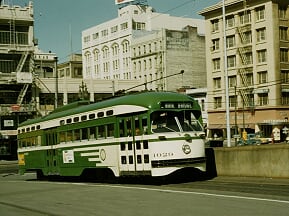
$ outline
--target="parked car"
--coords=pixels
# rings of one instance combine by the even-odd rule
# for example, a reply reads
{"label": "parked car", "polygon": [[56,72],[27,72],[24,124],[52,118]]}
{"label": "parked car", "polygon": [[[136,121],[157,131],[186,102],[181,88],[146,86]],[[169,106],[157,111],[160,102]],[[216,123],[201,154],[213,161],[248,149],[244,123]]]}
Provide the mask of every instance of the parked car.
{"label": "parked car", "polygon": [[261,135],[257,133],[256,134],[254,133],[250,133],[252,134],[247,134],[247,138],[246,140],[242,139],[238,141],[238,145],[257,145],[266,144],[270,143],[270,139],[268,138],[261,137]]}

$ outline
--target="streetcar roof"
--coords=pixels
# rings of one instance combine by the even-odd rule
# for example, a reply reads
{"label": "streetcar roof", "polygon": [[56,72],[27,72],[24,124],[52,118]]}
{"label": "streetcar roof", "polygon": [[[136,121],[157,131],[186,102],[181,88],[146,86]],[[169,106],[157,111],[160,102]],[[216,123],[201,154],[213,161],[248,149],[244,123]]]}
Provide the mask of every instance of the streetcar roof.
{"label": "streetcar roof", "polygon": [[[50,120],[67,116],[82,113],[114,106],[119,105],[129,105],[140,106],[149,109],[154,109],[159,108],[160,102],[165,101],[183,102],[184,101],[194,101],[194,99],[187,95],[174,92],[155,92],[149,91],[151,92],[146,92],[136,93],[118,97],[116,97],[98,102],[93,103],[89,103],[89,101],[80,101],[74,102],[56,109],[47,115],[39,118],[33,119],[28,120],[20,124],[19,127],[27,125]],[[198,103],[194,103],[193,109],[199,110],[200,108]]]}

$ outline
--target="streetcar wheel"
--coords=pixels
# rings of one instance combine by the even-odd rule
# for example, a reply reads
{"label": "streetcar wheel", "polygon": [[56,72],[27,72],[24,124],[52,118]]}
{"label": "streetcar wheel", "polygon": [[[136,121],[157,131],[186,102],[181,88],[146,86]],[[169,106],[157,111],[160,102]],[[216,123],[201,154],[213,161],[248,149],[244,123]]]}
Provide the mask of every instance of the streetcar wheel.
{"label": "streetcar wheel", "polygon": [[42,170],[37,170],[36,173],[37,180],[44,180],[45,178],[44,174],[43,174]]}

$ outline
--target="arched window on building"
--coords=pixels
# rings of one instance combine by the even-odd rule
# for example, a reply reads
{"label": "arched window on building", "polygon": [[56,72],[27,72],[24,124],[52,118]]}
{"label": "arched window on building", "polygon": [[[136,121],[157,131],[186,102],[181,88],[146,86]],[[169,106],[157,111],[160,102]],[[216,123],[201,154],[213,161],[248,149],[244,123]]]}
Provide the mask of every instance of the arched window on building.
{"label": "arched window on building", "polygon": [[86,51],[84,55],[85,59],[85,67],[84,76],[85,78],[90,77],[91,77],[91,54],[88,50],[87,53]]}

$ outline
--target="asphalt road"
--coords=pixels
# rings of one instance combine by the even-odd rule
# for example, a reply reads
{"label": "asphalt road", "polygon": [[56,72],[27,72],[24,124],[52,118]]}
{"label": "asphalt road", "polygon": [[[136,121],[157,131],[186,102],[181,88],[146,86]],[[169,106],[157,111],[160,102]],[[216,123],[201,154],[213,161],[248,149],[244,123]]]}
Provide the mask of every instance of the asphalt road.
{"label": "asphalt road", "polygon": [[83,182],[62,180],[52,181],[37,181],[34,174],[27,174],[23,176],[13,173],[2,173],[0,176],[0,216],[21,215],[27,215],[31,216],[42,215],[61,215],[65,216],[82,215],[100,215],[104,216],[117,215],[124,215],[128,216],[133,215],[152,215],[163,216],[178,215],[182,216],[191,215],[214,215],[219,216],[258,215],[263,216],[270,215],[287,216],[289,211],[289,179],[244,178],[236,177],[216,177],[212,179],[201,181],[196,180],[180,182],[167,182],[164,184],[155,185],[148,182],[126,180],[121,183],[101,183]]}

